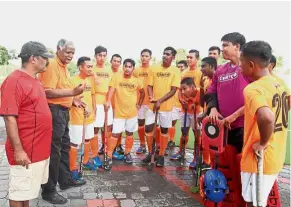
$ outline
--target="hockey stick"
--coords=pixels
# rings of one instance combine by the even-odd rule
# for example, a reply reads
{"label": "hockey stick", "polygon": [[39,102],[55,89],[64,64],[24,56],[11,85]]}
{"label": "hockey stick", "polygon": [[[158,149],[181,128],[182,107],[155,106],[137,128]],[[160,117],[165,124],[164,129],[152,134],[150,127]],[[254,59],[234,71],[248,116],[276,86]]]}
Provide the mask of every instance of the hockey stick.
{"label": "hockey stick", "polygon": [[259,207],[260,207],[264,204],[262,204],[263,200],[262,196],[263,186],[263,165],[264,159],[263,150],[258,150],[260,151],[255,152],[257,157],[258,163],[258,170],[256,184],[256,189],[257,205]]}
{"label": "hockey stick", "polygon": [[84,149],[85,139],[86,127],[86,123],[85,108],[83,111],[83,117],[82,132],[82,136],[81,151],[81,159],[80,161],[79,172],[81,178],[83,175],[83,165]]}
{"label": "hockey stick", "polygon": [[158,117],[158,110],[156,110],[155,115],[155,120],[153,130],[153,137],[152,146],[151,157],[151,161],[148,166],[147,169],[148,171],[152,171],[154,167],[155,161],[155,150],[156,134],[157,119]]}
{"label": "hockey stick", "polygon": [[184,125],[182,129],[182,146],[181,155],[180,166],[182,167],[184,166],[185,158],[186,139],[187,133],[187,125],[186,127],[187,121],[187,107],[185,107],[184,110],[185,111],[184,118]]}
{"label": "hockey stick", "polygon": [[104,124],[104,157],[103,168],[106,170],[110,170],[111,168],[111,167],[108,160],[107,149],[107,142],[108,126],[108,108],[107,110],[104,106],[105,115]]}

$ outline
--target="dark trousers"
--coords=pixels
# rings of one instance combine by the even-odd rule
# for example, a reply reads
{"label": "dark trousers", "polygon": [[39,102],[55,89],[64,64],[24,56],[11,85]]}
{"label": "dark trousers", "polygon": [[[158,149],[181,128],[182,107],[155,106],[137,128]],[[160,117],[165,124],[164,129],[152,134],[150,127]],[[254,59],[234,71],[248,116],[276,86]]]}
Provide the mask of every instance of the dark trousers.
{"label": "dark trousers", "polygon": [[55,191],[55,189],[57,182],[61,185],[67,183],[69,179],[71,179],[69,167],[69,159],[70,141],[68,124],[69,122],[69,109],[59,105],[48,104],[51,111],[52,117],[52,123],[53,127],[52,136],[52,140],[50,160],[49,171],[49,178],[46,184],[42,185],[43,193],[49,193]]}
{"label": "dark trousers", "polygon": [[244,129],[245,128],[238,128],[230,130],[228,132],[228,144],[232,145],[233,146],[237,149],[238,154],[242,152],[243,145]]}

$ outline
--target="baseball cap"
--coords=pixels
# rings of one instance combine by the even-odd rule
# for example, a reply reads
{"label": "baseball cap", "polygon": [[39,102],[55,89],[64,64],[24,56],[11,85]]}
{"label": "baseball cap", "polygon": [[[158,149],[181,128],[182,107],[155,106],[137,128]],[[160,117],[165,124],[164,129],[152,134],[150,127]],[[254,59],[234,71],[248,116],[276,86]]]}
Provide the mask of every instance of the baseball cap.
{"label": "baseball cap", "polygon": [[46,58],[51,58],[55,56],[49,52],[45,46],[41,43],[35,41],[31,41],[26,43],[22,46],[22,47],[21,51],[19,55],[19,57],[25,57],[36,56],[40,56]]}

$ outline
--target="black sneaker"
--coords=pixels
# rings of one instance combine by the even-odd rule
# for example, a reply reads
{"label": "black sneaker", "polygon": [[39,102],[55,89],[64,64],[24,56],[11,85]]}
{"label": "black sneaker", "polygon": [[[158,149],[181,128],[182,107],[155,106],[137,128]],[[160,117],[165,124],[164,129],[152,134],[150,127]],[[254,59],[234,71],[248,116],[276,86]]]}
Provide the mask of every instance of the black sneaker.
{"label": "black sneaker", "polygon": [[120,154],[124,154],[124,148],[123,150],[121,143],[120,145],[116,147],[116,152]]}
{"label": "black sneaker", "polygon": [[69,189],[69,188],[81,186],[86,184],[86,181],[82,179],[75,180],[71,179],[66,183],[62,184],[60,184],[60,189],[63,190]]}
{"label": "black sneaker", "polygon": [[211,166],[205,163],[202,163],[201,168],[201,170],[205,171],[206,170],[210,170],[211,168]]}
{"label": "black sneaker", "polygon": [[104,146],[103,143],[98,153],[99,155],[103,155],[104,153]]}
{"label": "black sneaker", "polygon": [[141,160],[143,164],[147,164],[151,162],[151,154],[148,154],[145,158]]}
{"label": "black sneaker", "polygon": [[169,141],[167,146],[170,147],[174,147],[175,146],[175,142],[171,141]]}
{"label": "black sneaker", "polygon": [[59,194],[55,191],[48,193],[46,193],[42,192],[42,196],[43,200],[44,200],[52,204],[63,204],[67,203],[68,200]]}
{"label": "black sneaker", "polygon": [[159,167],[164,167],[164,157],[163,156],[159,156],[157,157],[156,166]]}

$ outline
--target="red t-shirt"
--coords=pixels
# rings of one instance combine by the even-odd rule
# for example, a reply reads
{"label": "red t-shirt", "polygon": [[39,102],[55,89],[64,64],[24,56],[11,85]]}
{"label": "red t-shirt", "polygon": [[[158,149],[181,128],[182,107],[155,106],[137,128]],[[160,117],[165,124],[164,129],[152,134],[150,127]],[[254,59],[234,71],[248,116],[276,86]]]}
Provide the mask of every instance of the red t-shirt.
{"label": "red t-shirt", "polygon": [[[6,78],[1,87],[1,97],[0,116],[15,116],[17,121],[19,136],[24,150],[27,154],[32,163],[44,160],[49,158],[50,154],[52,135],[52,117],[48,105],[44,90],[40,82],[24,72],[19,70],[13,72]],[[6,153],[10,165],[16,165],[14,158],[14,150],[11,144],[9,137],[7,137],[6,146]]]}

